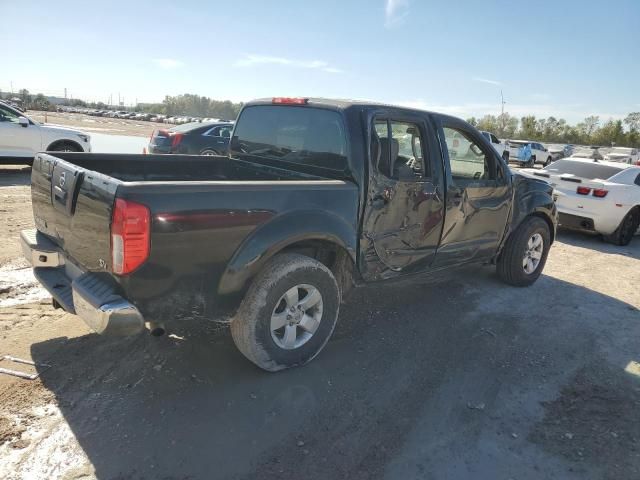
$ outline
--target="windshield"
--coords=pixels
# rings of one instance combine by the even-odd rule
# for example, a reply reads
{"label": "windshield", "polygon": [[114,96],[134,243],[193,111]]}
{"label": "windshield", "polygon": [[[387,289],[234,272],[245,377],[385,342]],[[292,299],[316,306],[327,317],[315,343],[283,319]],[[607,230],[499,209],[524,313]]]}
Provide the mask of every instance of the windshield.
{"label": "windshield", "polygon": [[587,179],[600,179],[605,180],[620,172],[621,168],[615,167],[594,162],[592,163],[580,161],[564,160],[561,159],[553,163],[544,170],[555,174],[568,174]]}
{"label": "windshield", "polygon": [[247,107],[242,111],[238,120],[231,146],[232,154],[259,157],[263,159],[300,164],[332,170],[347,170],[347,152],[344,128],[341,115],[337,112],[325,109],[291,106],[258,105]]}

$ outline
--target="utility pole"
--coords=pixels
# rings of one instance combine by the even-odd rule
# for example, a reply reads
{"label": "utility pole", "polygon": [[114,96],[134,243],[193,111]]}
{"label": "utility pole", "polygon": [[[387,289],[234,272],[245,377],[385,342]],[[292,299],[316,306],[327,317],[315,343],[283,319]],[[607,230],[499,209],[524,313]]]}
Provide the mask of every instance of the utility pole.
{"label": "utility pole", "polygon": [[502,89],[500,90],[501,98],[501,113],[500,120],[501,130],[500,135],[504,137],[505,123],[504,110],[504,106],[506,103],[504,99],[504,97]]}

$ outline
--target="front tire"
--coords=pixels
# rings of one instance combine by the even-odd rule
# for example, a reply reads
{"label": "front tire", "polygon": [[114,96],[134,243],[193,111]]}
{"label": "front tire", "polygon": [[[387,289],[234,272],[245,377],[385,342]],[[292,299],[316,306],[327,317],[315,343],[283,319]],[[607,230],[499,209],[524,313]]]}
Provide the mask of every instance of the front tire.
{"label": "front tire", "polygon": [[318,355],[329,339],[336,325],[340,302],[340,293],[335,277],[325,265],[312,258],[297,254],[280,254],[271,259],[253,281],[231,323],[231,332],[234,342],[241,353],[260,368],[271,372],[306,364]]}
{"label": "front tire", "polygon": [[623,219],[621,223],[613,233],[609,235],[603,235],[604,240],[610,243],[620,246],[627,246],[631,241],[640,224],[640,208],[637,207],[630,211]]}
{"label": "front tire", "polygon": [[546,167],[552,163],[552,158],[550,157],[548,157],[545,162],[543,166],[544,167]]}
{"label": "front tire", "polygon": [[510,236],[497,262],[497,273],[504,282],[511,285],[521,287],[528,286],[534,283],[542,273],[548,254],[550,246],[550,232],[547,224],[542,218],[532,216],[526,218]]}

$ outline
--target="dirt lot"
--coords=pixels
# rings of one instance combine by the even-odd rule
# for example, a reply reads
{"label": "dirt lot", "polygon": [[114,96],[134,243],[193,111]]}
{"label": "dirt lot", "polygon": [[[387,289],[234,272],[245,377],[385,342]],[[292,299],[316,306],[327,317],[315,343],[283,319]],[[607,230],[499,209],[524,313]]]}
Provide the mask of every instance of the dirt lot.
{"label": "dirt lot", "polygon": [[[31,224],[27,170],[0,171],[0,235],[4,247],[0,253],[0,352],[51,365],[35,382],[0,375],[0,478],[184,479],[188,478],[279,479],[373,478],[408,479],[640,479],[640,364],[640,254],[640,238],[623,248],[604,244],[597,238],[562,232],[551,252],[544,276],[529,289],[506,288],[489,269],[476,269],[444,284],[363,290],[356,292],[342,311],[337,333],[319,358],[306,367],[275,374],[264,373],[245,360],[234,348],[228,330],[214,322],[179,322],[168,337],[158,339],[145,335],[122,340],[94,336],[77,318],[53,309],[20,260],[16,233]],[[29,369],[2,361],[1,367]]]}
{"label": "dirt lot", "polygon": [[155,128],[159,128],[165,124],[160,124],[152,122],[91,116],[79,113],[53,112],[45,112],[34,111],[30,110],[27,115],[37,121],[46,123],[66,126],[83,130],[89,133],[99,133],[117,135],[124,135],[145,137],[149,137]]}

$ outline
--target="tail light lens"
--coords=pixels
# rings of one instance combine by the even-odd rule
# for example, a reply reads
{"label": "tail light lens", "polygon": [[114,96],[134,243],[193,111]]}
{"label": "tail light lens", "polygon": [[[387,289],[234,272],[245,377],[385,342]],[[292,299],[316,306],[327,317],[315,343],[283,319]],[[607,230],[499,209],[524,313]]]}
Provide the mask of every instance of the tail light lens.
{"label": "tail light lens", "polygon": [[577,193],[583,195],[589,195],[591,191],[591,188],[582,186],[578,186],[580,187],[577,187]]}
{"label": "tail light lens", "polygon": [[594,189],[593,192],[593,196],[600,198],[604,198],[608,194],[608,190],[602,189]]}
{"label": "tail light lens", "polygon": [[179,145],[183,138],[183,134],[179,133],[170,133],[170,136],[172,140],[172,144],[171,142],[172,147]]}
{"label": "tail light lens", "polygon": [[138,203],[121,199],[116,199],[113,212],[111,226],[111,244],[112,270],[114,274],[125,275],[131,273],[147,260],[150,248],[150,212],[146,206]]}

